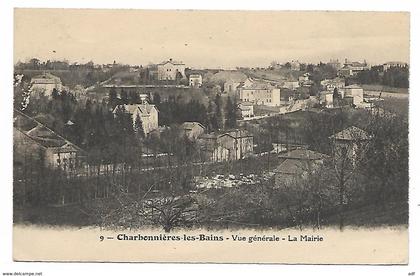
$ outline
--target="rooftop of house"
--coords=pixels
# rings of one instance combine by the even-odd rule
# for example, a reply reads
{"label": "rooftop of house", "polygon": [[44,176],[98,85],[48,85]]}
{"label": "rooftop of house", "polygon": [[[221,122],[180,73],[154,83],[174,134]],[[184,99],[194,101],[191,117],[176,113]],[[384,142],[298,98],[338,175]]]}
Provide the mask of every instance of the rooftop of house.
{"label": "rooftop of house", "polygon": [[268,90],[275,89],[275,87],[269,83],[256,81],[251,84],[247,86],[242,87],[242,89],[255,89]]}
{"label": "rooftop of house", "polygon": [[363,67],[367,66],[366,62],[361,63],[363,62],[353,61],[354,62],[349,61],[345,61],[344,65],[346,66],[355,67]]}
{"label": "rooftop of house", "polygon": [[351,85],[346,86],[343,88],[348,89],[362,89],[362,87],[356,84],[353,84]]}
{"label": "rooftop of house", "polygon": [[330,139],[341,140],[352,141],[363,140],[367,140],[371,139],[371,136],[365,131],[357,127],[353,126],[350,127],[345,129],[329,137]]}
{"label": "rooftop of house", "polygon": [[304,172],[309,170],[311,165],[312,165],[313,160],[292,159],[285,159],[274,171],[275,173],[288,174],[293,174],[300,175]]}
{"label": "rooftop of house", "polygon": [[287,159],[291,159],[310,160],[320,160],[328,158],[328,155],[324,154],[314,151],[306,149],[296,149],[280,155],[279,154],[279,158]]}
{"label": "rooftop of house", "polygon": [[42,147],[51,149],[55,152],[75,152],[73,151],[83,152],[83,150],[66,139],[44,125],[38,121],[19,111],[15,109],[14,112],[14,119],[13,124],[14,128],[21,132],[34,142],[42,146]]}
{"label": "rooftop of house", "polygon": [[222,132],[213,132],[208,134],[204,134],[200,135],[199,139],[204,139],[209,140],[207,139],[216,140],[224,136],[229,136],[235,139],[250,137],[254,137],[248,132],[249,131],[236,129],[237,130],[233,130]]}
{"label": "rooftop of house", "polygon": [[200,127],[204,129],[206,128],[200,123],[198,122],[184,122],[180,127],[185,130],[191,130],[195,127]]}
{"label": "rooftop of house", "polygon": [[201,78],[201,75],[199,74],[192,74],[188,77],[193,78]]}
{"label": "rooftop of house", "polygon": [[43,83],[61,82],[60,78],[56,76],[51,74],[52,73],[46,73],[44,72],[43,74],[32,77],[31,82],[34,83],[40,84]]}
{"label": "rooftop of house", "polygon": [[234,130],[228,131],[222,134],[221,136],[228,135],[236,139],[240,138],[251,137],[253,136],[247,131],[245,130],[241,130],[238,129]]}
{"label": "rooftop of house", "polygon": [[346,81],[342,78],[336,77],[337,78],[329,79],[325,79],[320,82],[322,83],[343,83]]}
{"label": "rooftop of house", "polygon": [[155,105],[146,103],[142,104],[133,104],[117,105],[114,110],[113,113],[116,113],[118,109],[119,108],[123,107],[125,111],[131,114],[133,114],[135,113],[137,109],[143,114],[150,114],[153,109],[156,109]]}
{"label": "rooftop of house", "polygon": [[186,65],[181,61],[177,61],[171,59],[164,61],[157,65],[164,65],[168,63],[170,63],[174,65]]}

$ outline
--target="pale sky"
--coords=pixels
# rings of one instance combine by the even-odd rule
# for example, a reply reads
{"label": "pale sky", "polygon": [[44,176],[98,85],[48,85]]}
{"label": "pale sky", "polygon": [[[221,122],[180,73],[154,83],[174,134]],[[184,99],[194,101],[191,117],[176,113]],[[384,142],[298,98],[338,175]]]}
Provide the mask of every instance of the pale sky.
{"label": "pale sky", "polygon": [[185,62],[187,66],[198,68],[202,67],[213,68],[219,67],[230,68],[238,66],[268,66],[273,59],[282,62],[296,60],[315,63],[333,58],[367,61],[372,64],[394,61],[409,62],[409,13],[385,12],[316,12],[200,11],[166,11],[67,9],[15,9],[14,58],[15,62],[32,58],[59,60],[66,59],[72,62],[86,62],[91,60],[97,63],[111,63],[115,61],[128,64],[146,64],[150,62],[157,63],[169,58]]}

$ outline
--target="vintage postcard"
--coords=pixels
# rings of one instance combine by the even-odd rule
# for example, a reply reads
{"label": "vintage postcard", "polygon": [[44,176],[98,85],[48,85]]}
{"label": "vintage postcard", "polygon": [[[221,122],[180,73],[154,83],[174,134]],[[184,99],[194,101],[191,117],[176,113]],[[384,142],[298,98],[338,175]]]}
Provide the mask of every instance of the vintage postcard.
{"label": "vintage postcard", "polygon": [[13,188],[13,256],[15,261],[158,262],[316,264],[408,264],[408,129],[410,30],[410,14],[405,12],[303,11],[248,11],[53,9],[16,8],[14,14]]}

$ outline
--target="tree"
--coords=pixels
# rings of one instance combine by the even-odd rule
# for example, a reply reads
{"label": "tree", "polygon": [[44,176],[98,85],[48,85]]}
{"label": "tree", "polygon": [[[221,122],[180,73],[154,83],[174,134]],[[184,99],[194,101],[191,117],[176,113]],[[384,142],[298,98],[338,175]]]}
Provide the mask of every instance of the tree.
{"label": "tree", "polygon": [[127,91],[122,88],[121,89],[121,100],[122,104],[128,104],[128,95]]}
{"label": "tree", "polygon": [[237,117],[236,102],[232,102],[231,98],[228,96],[226,104],[226,126],[229,128],[234,128],[236,127]]}
{"label": "tree", "polygon": [[117,104],[117,93],[115,89],[115,87],[111,87],[110,91],[109,92],[109,104],[112,110],[113,109],[114,109]]}
{"label": "tree", "polygon": [[155,93],[154,95],[153,93],[153,103],[156,104],[157,108],[158,106],[158,109],[161,103],[161,97],[159,93]]}
{"label": "tree", "polygon": [[131,104],[136,104],[140,103],[140,98],[139,94],[135,91],[130,91],[128,97],[129,95],[128,99],[128,103]]}
{"label": "tree", "polygon": [[351,140],[346,141],[344,142],[337,140],[335,136],[332,137],[332,164],[333,174],[336,180],[338,193],[339,221],[340,230],[344,229],[344,215],[345,207],[351,199],[350,196],[351,192],[349,183],[353,183],[353,190],[359,176],[360,169],[365,160],[367,151],[368,151],[370,144],[368,140],[362,140],[356,132],[348,132]]}
{"label": "tree", "polygon": [[213,121],[216,129],[224,129],[224,115],[222,109],[222,100],[220,94],[217,94],[215,100],[215,113]]}
{"label": "tree", "polygon": [[134,130],[137,136],[141,139],[143,139],[145,136],[143,125],[142,121],[139,115],[139,114],[136,115],[134,126]]}
{"label": "tree", "polygon": [[406,122],[398,116],[387,114],[377,114],[369,123],[369,128],[372,132],[372,137],[371,146],[366,154],[369,158],[364,162],[363,170],[366,175],[369,175],[372,180],[377,180],[378,186],[371,189],[372,194],[368,195],[368,200],[376,201],[385,209],[390,201],[401,200],[406,201],[408,192],[408,126]]}
{"label": "tree", "polygon": [[161,225],[165,232],[170,232],[174,228],[180,226],[188,226],[188,224],[194,221],[196,210],[192,207],[195,201],[192,197],[188,196],[176,196],[172,195],[170,196],[163,196],[165,197],[151,199],[144,201],[144,212],[146,219],[153,222],[154,224]]}

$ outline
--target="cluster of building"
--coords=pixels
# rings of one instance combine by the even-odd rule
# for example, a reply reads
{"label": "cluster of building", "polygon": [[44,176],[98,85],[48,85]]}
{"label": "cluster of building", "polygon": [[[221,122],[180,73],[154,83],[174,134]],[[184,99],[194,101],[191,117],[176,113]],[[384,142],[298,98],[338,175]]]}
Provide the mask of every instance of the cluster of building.
{"label": "cluster of building", "polygon": [[[293,184],[297,181],[308,178],[312,173],[318,173],[321,167],[333,157],[331,156],[304,148],[297,148],[278,156],[281,161],[280,165],[274,170],[275,176],[275,187],[279,189],[282,185],[286,187]],[[357,166],[357,160],[364,154],[369,142],[373,137],[363,130],[355,126],[351,126],[329,137],[329,138],[333,143],[333,153],[335,160],[348,160],[350,166]]]}
{"label": "cluster of building", "polygon": [[203,161],[212,162],[230,161],[243,159],[250,156],[253,152],[253,136],[248,131],[237,129],[219,132],[206,133],[205,127],[201,124],[197,122],[185,122],[180,126],[181,130],[181,135],[185,136],[189,139],[196,142],[198,146],[200,156]]}
{"label": "cluster of building", "polygon": [[338,74],[343,77],[346,77],[353,76],[362,71],[371,69],[370,68],[370,64],[369,66],[366,61],[361,62],[355,61],[350,61],[347,59],[345,59],[345,61],[342,67],[338,70]]}
{"label": "cluster of building", "polygon": [[348,105],[353,106],[357,108],[373,108],[373,103],[369,99],[364,99],[364,91],[362,87],[356,84],[348,85],[346,87],[344,79],[338,78],[333,79],[327,79],[320,82],[324,90],[320,92],[320,104],[327,108],[334,108],[344,104],[344,105]]}
{"label": "cluster of building", "polygon": [[219,133],[215,132],[207,134],[203,134],[198,137],[197,142],[199,146],[200,153],[203,159],[211,162],[230,161],[243,159],[250,156],[253,152],[253,137],[248,131],[236,129]]}

